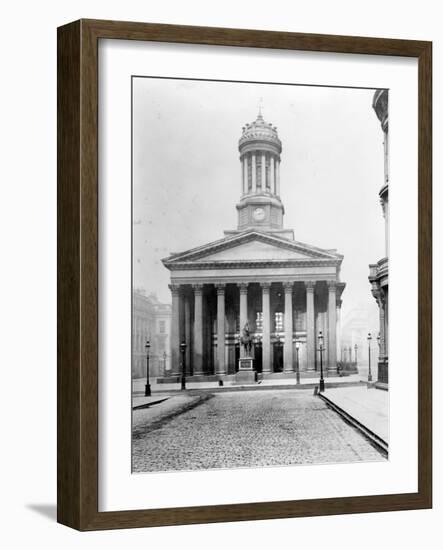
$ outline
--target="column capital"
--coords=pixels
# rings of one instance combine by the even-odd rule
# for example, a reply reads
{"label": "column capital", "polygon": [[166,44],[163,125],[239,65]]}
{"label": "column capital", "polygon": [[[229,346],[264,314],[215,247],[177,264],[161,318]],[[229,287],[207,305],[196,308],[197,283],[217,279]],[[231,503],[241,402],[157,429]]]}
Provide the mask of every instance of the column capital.
{"label": "column capital", "polygon": [[261,288],[262,286],[263,292],[269,292],[271,286],[271,282],[261,282],[260,284]]}
{"label": "column capital", "polygon": [[168,285],[168,286],[171,291],[171,293],[176,295],[179,293],[181,285],[172,283]]}
{"label": "column capital", "polygon": [[223,295],[225,294],[226,284],[222,283],[218,283],[214,285],[217,291],[217,295]]}
{"label": "column capital", "polygon": [[240,294],[247,294],[248,290],[249,283],[247,282],[240,282],[242,283],[237,283],[238,288],[239,286]]}
{"label": "column capital", "polygon": [[202,294],[204,285],[203,283],[194,283],[193,285],[192,283],[192,288],[195,294]]}
{"label": "column capital", "polygon": [[284,284],[283,285],[285,293],[292,293],[293,289],[293,287],[294,283],[291,281],[286,281],[282,283]]}
{"label": "column capital", "polygon": [[329,292],[335,292],[337,288],[337,282],[335,281],[327,281],[327,284]]}
{"label": "column capital", "polygon": [[315,288],[316,283],[314,282],[316,281],[305,281],[305,285],[307,293],[308,292],[313,292]]}

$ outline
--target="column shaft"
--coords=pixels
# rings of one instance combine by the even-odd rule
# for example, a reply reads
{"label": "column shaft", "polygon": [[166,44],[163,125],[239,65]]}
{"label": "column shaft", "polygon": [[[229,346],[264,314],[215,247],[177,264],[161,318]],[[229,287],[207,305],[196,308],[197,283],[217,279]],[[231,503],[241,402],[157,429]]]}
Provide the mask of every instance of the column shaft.
{"label": "column shaft", "polygon": [[256,182],[257,178],[256,164],[256,156],[254,152],[252,155],[252,192],[255,193],[256,191]]}
{"label": "column shaft", "polygon": [[315,282],[305,282],[306,290],[307,316],[306,322],[307,338],[307,370],[315,370],[315,351],[316,347],[315,326],[314,296]]}
{"label": "column shaft", "polygon": [[247,194],[248,192],[248,159],[246,155],[243,158],[243,165],[242,163],[243,169],[243,194]]}
{"label": "column shaft", "polygon": [[179,359],[180,352],[179,348],[180,344],[179,337],[180,339],[180,325],[179,302],[180,298],[179,289],[179,285],[169,285],[172,295],[171,329],[170,339],[171,373],[174,374],[179,374],[180,364],[180,357]]}
{"label": "column shaft", "polygon": [[327,341],[328,349],[328,370],[336,370],[337,365],[336,338],[336,285],[335,281],[330,281],[328,284],[328,343]]}
{"label": "column shaft", "polygon": [[201,374],[203,373],[203,284],[193,284],[194,296],[194,323],[193,346],[193,369],[194,375]]}
{"label": "column shaft", "polygon": [[275,194],[275,160],[274,156],[271,155],[270,163],[270,189],[271,193]]}
{"label": "column shaft", "polygon": [[225,353],[225,285],[216,285],[217,291],[217,363],[216,374],[226,374]]}
{"label": "column shaft", "polygon": [[339,300],[336,307],[336,357],[338,361],[340,357],[341,343],[341,300]]}
{"label": "column shaft", "polygon": [[280,194],[280,160],[277,159],[275,168],[276,174],[275,194],[279,196]]}
{"label": "column shaft", "polygon": [[192,348],[191,339],[191,311],[190,296],[187,294],[184,298],[184,336],[186,344],[187,344],[185,356],[186,362],[186,370],[187,374],[192,374],[193,369],[191,363],[191,346]]}
{"label": "column shaft", "polygon": [[270,289],[271,283],[262,283],[262,312],[263,316],[262,351],[262,366],[263,372],[271,372],[271,353],[270,330]]}
{"label": "column shaft", "polygon": [[293,321],[292,298],[293,283],[284,283],[285,297],[285,302],[284,325],[285,332],[284,351],[284,371],[289,372],[293,371]]}

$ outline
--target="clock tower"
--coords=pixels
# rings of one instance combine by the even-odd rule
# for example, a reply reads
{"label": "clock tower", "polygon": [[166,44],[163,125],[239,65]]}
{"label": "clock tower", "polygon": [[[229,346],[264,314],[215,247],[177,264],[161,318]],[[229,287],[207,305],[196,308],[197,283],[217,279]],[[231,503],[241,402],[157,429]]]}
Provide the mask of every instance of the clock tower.
{"label": "clock tower", "polygon": [[238,227],[236,231],[225,231],[227,235],[255,229],[259,231],[273,234],[277,236],[292,240],[294,239],[293,231],[283,228],[284,207],[280,198],[280,165],[282,145],[277,133],[277,128],[270,123],[265,122],[260,110],[257,119],[253,122],[245,125],[242,130],[239,146],[241,169],[241,197],[239,202],[236,206],[238,213]]}

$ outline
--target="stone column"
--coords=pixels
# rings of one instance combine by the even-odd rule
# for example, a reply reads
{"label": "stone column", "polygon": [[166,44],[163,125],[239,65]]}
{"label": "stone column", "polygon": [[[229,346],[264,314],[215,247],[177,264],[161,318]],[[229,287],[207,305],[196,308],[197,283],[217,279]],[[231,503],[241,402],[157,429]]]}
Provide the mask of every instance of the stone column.
{"label": "stone column", "polygon": [[243,194],[247,194],[248,192],[248,159],[246,155],[243,158],[243,165],[242,163],[243,171]]}
{"label": "stone column", "polygon": [[270,326],[271,322],[270,315],[270,291],[271,283],[267,282],[261,283],[262,291],[262,312],[263,316],[262,349],[262,358],[263,372],[271,372],[271,357]]}
{"label": "stone column", "polygon": [[315,282],[309,281],[305,282],[306,290],[307,317],[306,319],[307,341],[307,370],[315,370],[315,353],[316,347],[315,324],[314,296]]}
{"label": "stone column", "polygon": [[337,364],[336,339],[336,281],[328,281],[328,339],[328,369],[332,371],[336,370]]}
{"label": "stone column", "polygon": [[186,344],[187,344],[185,356],[186,356],[186,368],[187,374],[191,374],[193,372],[193,368],[191,364],[191,350],[192,346],[191,339],[191,309],[190,296],[185,294],[184,299],[184,336]]}
{"label": "stone column", "polygon": [[194,296],[194,323],[193,346],[193,369],[194,375],[201,374],[203,373],[203,284],[193,284]]}
{"label": "stone column", "polygon": [[180,285],[170,284],[169,287],[171,291],[172,295],[171,329],[170,340],[171,373],[175,375],[179,374],[180,368],[180,348],[179,350],[180,342],[180,316],[179,312],[180,296]]}
{"label": "stone column", "polygon": [[284,324],[285,335],[284,348],[284,372],[293,372],[293,321],[292,300],[293,282],[284,282],[285,301]]}
{"label": "stone column", "polygon": [[275,159],[273,155],[271,155],[271,158],[270,163],[271,161],[270,168],[270,189],[271,193],[275,194]]}
{"label": "stone column", "polygon": [[264,192],[266,191],[266,157],[265,153],[262,153],[261,175],[261,191]]}
{"label": "stone column", "polygon": [[257,181],[256,172],[256,157],[255,153],[252,153],[252,193],[255,193],[256,191],[256,179]]}
{"label": "stone column", "polygon": [[[246,323],[248,319],[248,303],[247,299],[248,295],[248,283],[238,283],[240,298],[240,305],[239,309],[240,313],[240,334],[241,334]],[[240,345],[240,357],[244,357],[244,351],[242,345]]]}
{"label": "stone column", "polygon": [[337,360],[338,360],[340,356],[341,344],[341,310],[342,300],[338,300],[337,302],[336,311],[336,356]]}
{"label": "stone column", "polygon": [[217,359],[216,374],[226,374],[225,353],[225,284],[216,284],[217,294]]}
{"label": "stone column", "polygon": [[278,197],[280,194],[280,160],[278,159],[276,160],[275,173],[275,177],[276,181],[275,186],[275,193]]}

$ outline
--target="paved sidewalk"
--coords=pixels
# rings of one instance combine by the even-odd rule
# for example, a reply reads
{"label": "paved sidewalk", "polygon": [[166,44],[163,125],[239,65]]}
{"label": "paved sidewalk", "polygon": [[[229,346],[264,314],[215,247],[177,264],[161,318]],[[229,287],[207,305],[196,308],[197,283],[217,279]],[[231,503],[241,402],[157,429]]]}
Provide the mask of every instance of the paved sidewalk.
{"label": "paved sidewalk", "polygon": [[133,396],[132,406],[134,410],[135,409],[144,408],[144,406],[148,407],[159,403],[164,401],[170,398],[170,395],[164,394],[163,393],[160,395],[152,395],[148,397],[139,395],[140,396]]}
{"label": "paved sidewalk", "polygon": [[[308,387],[319,384],[319,376],[311,378],[301,378],[301,385],[296,385],[296,378],[286,379],[266,379],[258,383],[238,385],[233,381],[224,381],[223,388],[244,388],[265,386],[290,386],[294,389],[303,389],[303,386]],[[359,375],[351,375],[346,377],[332,376],[325,377],[326,388],[329,384],[338,384],[342,385],[351,384],[355,384],[365,380]],[[160,392],[167,392],[180,390],[181,385],[180,382],[176,383],[164,383],[158,384],[151,380],[151,389],[153,393]],[[187,378],[186,385],[186,389],[208,389],[220,387],[217,381],[193,382],[191,378]],[[144,393],[145,379],[134,379],[132,386],[134,395],[141,395]]]}
{"label": "paved sidewalk", "polygon": [[361,386],[345,388],[345,387],[330,389],[326,388],[324,395],[335,404],[385,441],[389,443],[389,392],[372,388]]}

